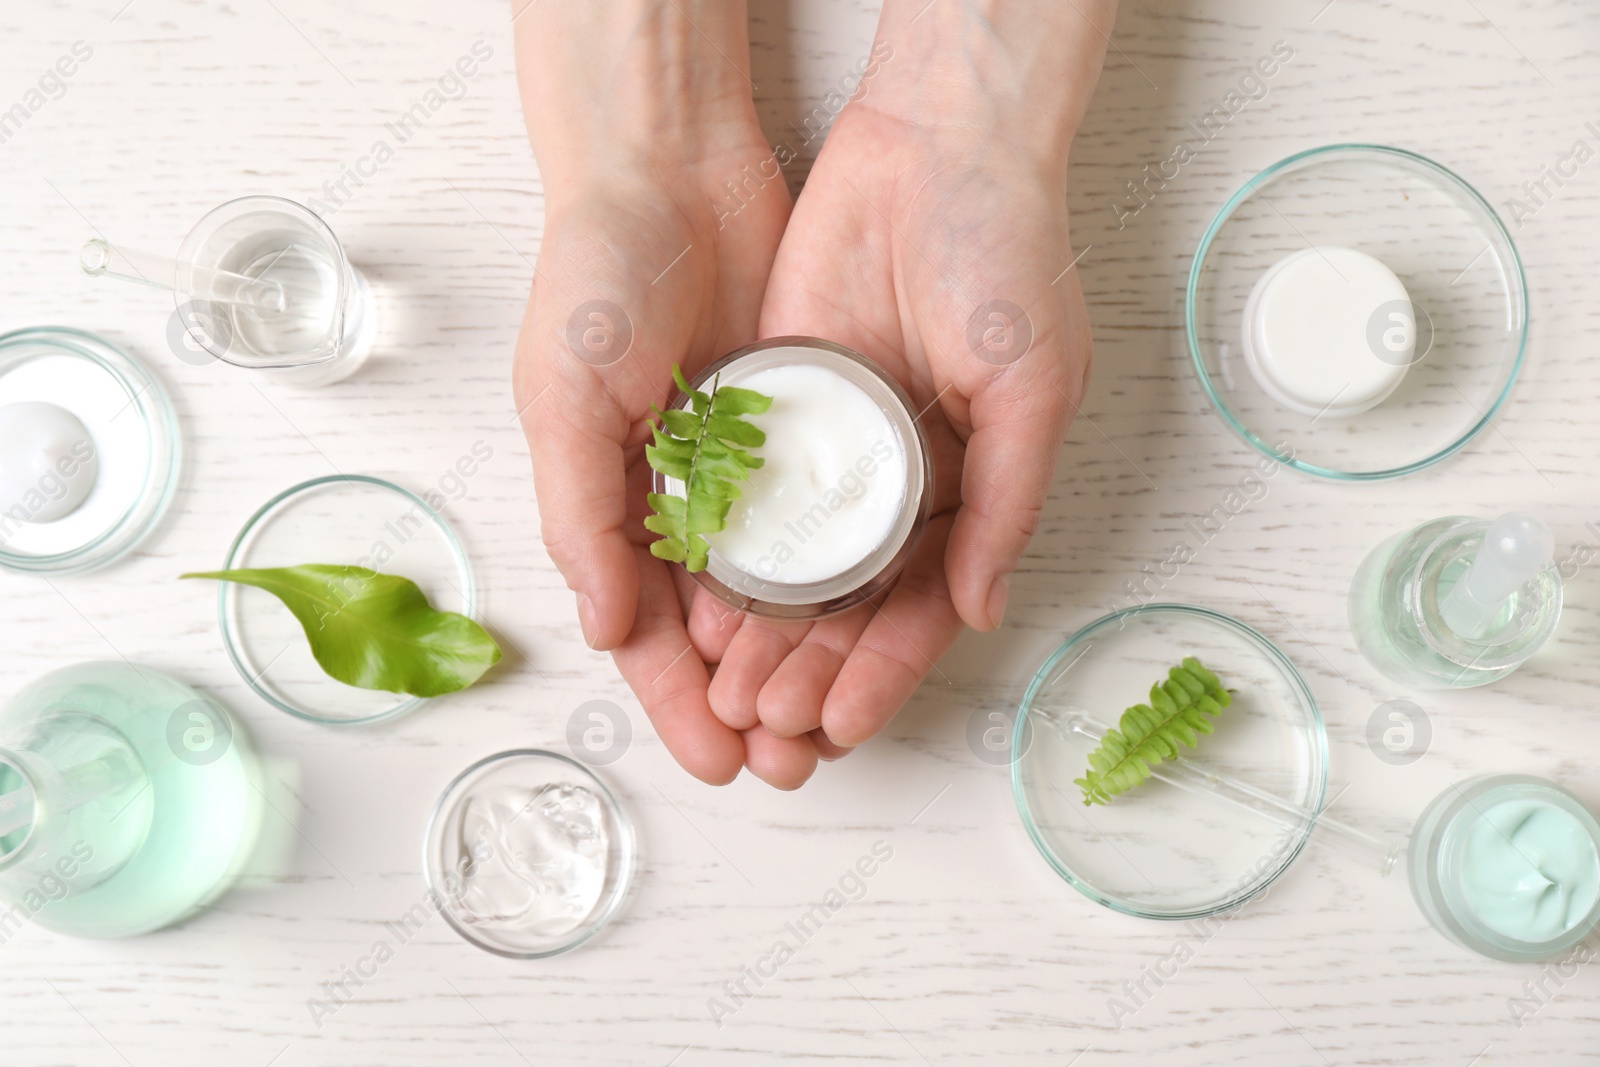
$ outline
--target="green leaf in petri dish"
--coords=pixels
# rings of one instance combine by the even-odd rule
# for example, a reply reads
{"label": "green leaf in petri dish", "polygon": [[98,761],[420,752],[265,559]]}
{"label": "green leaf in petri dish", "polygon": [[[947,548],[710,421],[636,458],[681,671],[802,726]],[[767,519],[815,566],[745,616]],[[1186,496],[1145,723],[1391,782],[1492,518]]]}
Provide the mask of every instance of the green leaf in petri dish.
{"label": "green leaf in petri dish", "polygon": [[281,600],[301,624],[318,665],[333,679],[355,687],[431,698],[473,685],[502,655],[497,643],[479,624],[464,615],[434,610],[419,587],[408,579],[350,565],[307,564],[288,567],[187,573],[180,577],[229,581],[262,589]]}

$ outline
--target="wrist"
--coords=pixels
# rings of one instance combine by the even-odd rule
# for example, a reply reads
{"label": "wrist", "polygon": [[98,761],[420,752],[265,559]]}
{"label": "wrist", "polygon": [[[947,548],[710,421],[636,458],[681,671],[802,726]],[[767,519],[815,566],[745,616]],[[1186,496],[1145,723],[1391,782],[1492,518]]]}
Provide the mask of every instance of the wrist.
{"label": "wrist", "polygon": [[867,105],[908,124],[936,130],[946,142],[970,144],[1064,166],[1067,151],[1094,92],[1115,16],[1115,0],[976,0],[966,3],[920,0],[884,0],[874,54],[889,53],[867,99]]}
{"label": "wrist", "polygon": [[594,4],[537,3],[515,21],[519,84],[530,142],[547,185],[571,186],[610,172],[677,171],[743,148],[760,139],[748,72],[748,35],[744,0],[676,0],[669,4],[640,0],[616,0]]}

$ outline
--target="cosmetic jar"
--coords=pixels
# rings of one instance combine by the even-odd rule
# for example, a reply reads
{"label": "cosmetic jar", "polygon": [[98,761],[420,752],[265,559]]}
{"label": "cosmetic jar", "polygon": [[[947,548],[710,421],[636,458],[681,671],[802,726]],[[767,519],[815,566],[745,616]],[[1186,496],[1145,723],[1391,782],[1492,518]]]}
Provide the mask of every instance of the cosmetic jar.
{"label": "cosmetic jar", "polygon": [[1491,958],[1514,962],[1535,962],[1555,958],[1580,944],[1600,921],[1600,823],[1577,796],[1554,782],[1527,775],[1503,774],[1474,778],[1449,787],[1424,810],[1413,829],[1407,863],[1410,884],[1417,903],[1432,925],[1456,943]]}
{"label": "cosmetic jar", "polygon": [[[711,364],[689,383],[703,394],[730,385],[773,397],[769,410],[746,418],[766,435],[756,453],[762,461],[738,487],[724,530],[705,535],[710,550],[706,568],[692,574],[697,582],[729,606],[754,615],[780,619],[817,619],[856,607],[890,586],[910,559],[928,521],[932,502],[932,461],[927,441],[906,392],[875,363],[843,346],[811,337],[779,337],[744,347]],[[655,471],[654,492],[682,495],[682,483]],[[672,407],[686,409],[691,398],[679,394]]]}

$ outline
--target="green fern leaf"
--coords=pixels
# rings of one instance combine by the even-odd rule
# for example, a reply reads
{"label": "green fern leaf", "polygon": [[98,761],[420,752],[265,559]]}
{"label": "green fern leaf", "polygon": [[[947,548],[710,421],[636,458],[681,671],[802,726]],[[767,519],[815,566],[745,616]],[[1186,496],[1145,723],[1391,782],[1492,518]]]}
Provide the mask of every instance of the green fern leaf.
{"label": "green fern leaf", "polygon": [[746,450],[764,445],[766,435],[744,417],[767,412],[773,399],[757,392],[734,387],[720,388],[714,379],[710,393],[692,389],[677,366],[673,366],[673,380],[690,401],[686,408],[663,411],[651,407],[659,422],[651,423],[652,443],[644,449],[650,468],[679,482],[685,488],[682,496],[651,492],[646,499],[653,513],[644,519],[646,529],[661,536],[649,546],[653,556],[682,564],[690,571],[705,570],[710,549],[703,535],[723,530],[732,504],[740,495],[739,482],[747,479],[750,471],[761,467],[764,461]]}
{"label": "green fern leaf", "polygon": [[1151,686],[1149,703],[1132,706],[1123,712],[1118,728],[1107,730],[1096,749],[1089,754],[1085,776],[1074,781],[1082,791],[1085,805],[1102,804],[1149,779],[1153,765],[1178,757],[1180,746],[1194,748],[1200,736],[1213,732],[1212,718],[1231,702],[1231,696],[1215,675],[1193,657],[1186,657],[1179,666],[1170,669],[1166,680]]}

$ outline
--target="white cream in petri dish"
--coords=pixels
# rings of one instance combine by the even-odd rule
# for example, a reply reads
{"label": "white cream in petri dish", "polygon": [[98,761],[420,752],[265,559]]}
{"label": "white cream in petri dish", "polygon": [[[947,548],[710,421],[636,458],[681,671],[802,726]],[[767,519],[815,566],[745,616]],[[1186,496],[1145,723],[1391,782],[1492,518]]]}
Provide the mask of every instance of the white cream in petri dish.
{"label": "white cream in petri dish", "polygon": [[[924,528],[931,502],[931,465],[927,444],[904,391],[876,365],[849,349],[816,338],[784,337],[743,348],[711,366],[691,384],[708,392],[714,384],[754,390],[774,398],[769,411],[748,418],[767,435],[758,452],[764,463],[741,484],[724,530],[707,536],[710,552],[707,569],[694,577],[725,602],[753,614],[785,618],[817,618],[854,607],[890,584],[902,569]],[[671,491],[681,488],[659,478]]]}
{"label": "white cream in petri dish", "polygon": [[1349,248],[1325,246],[1304,249],[1282,258],[1263,274],[1248,297],[1243,319],[1242,350],[1247,367],[1264,392],[1290,410],[1315,417],[1344,418],[1372,409],[1395,391],[1415,358],[1415,312],[1403,283],[1385,264],[1365,253]]}
{"label": "white cream in petri dish", "polygon": [[91,434],[72,412],[52,402],[24,401],[0,406],[0,512],[26,522],[52,523],[76,511],[90,495],[99,472]]}
{"label": "white cream in petri dish", "polygon": [[95,570],[124,556],[156,527],[170,502],[179,479],[182,445],[177,420],[164,388],[138,360],[101,337],[59,326],[17,330],[0,337],[0,568],[29,573],[68,574]]}

